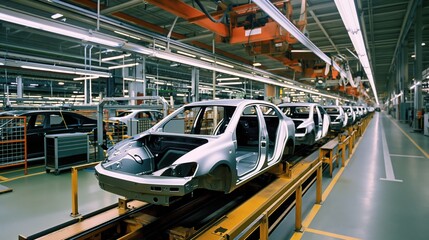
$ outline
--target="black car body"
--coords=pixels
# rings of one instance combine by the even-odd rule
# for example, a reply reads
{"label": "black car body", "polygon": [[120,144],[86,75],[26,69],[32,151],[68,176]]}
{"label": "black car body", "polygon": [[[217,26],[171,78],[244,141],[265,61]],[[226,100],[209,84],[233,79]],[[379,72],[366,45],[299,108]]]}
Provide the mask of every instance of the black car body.
{"label": "black car body", "polygon": [[[94,131],[97,125],[97,121],[74,112],[57,110],[21,110],[17,111],[8,111],[0,113],[0,117],[11,117],[26,116],[26,128],[27,150],[27,155],[28,159],[40,158],[44,156],[44,139],[45,135],[50,134],[75,133],[76,132],[90,132]],[[6,124],[0,127],[0,135],[2,139],[7,138],[6,134],[12,133],[10,129],[6,129]],[[24,126],[16,126],[21,128]]]}

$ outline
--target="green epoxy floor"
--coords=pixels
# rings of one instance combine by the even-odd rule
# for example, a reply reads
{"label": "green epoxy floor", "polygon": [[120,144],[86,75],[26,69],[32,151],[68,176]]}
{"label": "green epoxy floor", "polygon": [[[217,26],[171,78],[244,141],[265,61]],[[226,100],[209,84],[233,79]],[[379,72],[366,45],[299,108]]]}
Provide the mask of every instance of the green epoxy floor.
{"label": "green epoxy floor", "polygon": [[[71,178],[70,171],[65,171],[58,175],[46,174],[43,166],[29,168],[29,174],[40,173],[40,175],[36,175],[20,178],[10,181],[0,181],[1,184],[14,190],[8,193],[0,194],[0,240],[13,240],[18,239],[18,235],[29,236],[73,219],[70,215],[71,211]],[[80,170],[79,175],[79,213],[83,215],[88,214],[102,208],[113,204],[117,202],[118,196],[106,192],[100,189],[93,170]],[[11,179],[24,176],[23,170],[0,169],[0,176]]]}
{"label": "green epoxy floor", "polygon": [[[309,226],[309,230],[321,231],[317,233],[303,230],[302,240],[346,239],[374,239],[378,240],[413,239],[428,239],[429,223],[429,159],[400,131],[399,127],[415,141],[424,151],[429,152],[429,138],[420,133],[413,133],[408,125],[399,123],[383,113],[376,113],[364,134],[359,140],[359,144],[355,149],[351,159],[329,195],[324,201],[319,211]],[[13,192],[0,194],[0,240],[17,239],[19,234],[28,236],[72,219],[69,215],[71,211],[71,190],[70,173],[65,171],[59,175],[45,174],[44,167],[32,167],[28,173],[41,173],[41,174],[9,181],[0,181],[0,184],[13,188]],[[100,189],[92,170],[81,170],[79,174],[79,212],[84,215],[117,202],[118,196],[106,192]],[[289,239],[293,234],[294,210],[287,216],[284,225],[270,235],[270,239]],[[395,178],[403,182],[380,180],[386,177],[384,158],[385,153],[390,156]],[[303,217],[308,214],[314,203],[314,186],[303,197]],[[22,171],[13,171],[6,169],[0,169],[0,176],[11,178],[23,176]],[[325,170],[323,181],[324,191],[332,180]],[[383,150],[382,131],[384,132],[389,152]],[[330,234],[339,234],[345,238],[335,238]],[[338,174],[339,168],[334,168],[334,176]]]}
{"label": "green epoxy floor", "polygon": [[[391,240],[398,239],[428,239],[429,213],[429,159],[400,131],[399,127],[408,135],[427,153],[429,149],[429,138],[419,133],[414,133],[408,125],[399,123],[383,113],[376,113],[359,143],[349,163],[328,197],[324,201],[319,211],[309,226],[310,229],[319,230],[322,234],[317,234],[304,231],[302,239],[306,240],[317,239],[343,239],[332,237],[330,233],[352,238],[373,240],[387,239]],[[385,155],[390,156],[394,177],[390,179],[403,181],[386,181],[381,178],[386,178]],[[384,132],[388,149],[383,149],[382,130]]]}

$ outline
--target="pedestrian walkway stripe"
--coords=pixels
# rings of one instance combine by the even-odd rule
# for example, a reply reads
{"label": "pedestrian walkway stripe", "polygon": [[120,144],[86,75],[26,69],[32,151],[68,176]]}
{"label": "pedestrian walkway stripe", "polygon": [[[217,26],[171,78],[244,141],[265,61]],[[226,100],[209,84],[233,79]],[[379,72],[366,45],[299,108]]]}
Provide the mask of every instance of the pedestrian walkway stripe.
{"label": "pedestrian walkway stripe", "polygon": [[41,172],[30,174],[25,175],[13,178],[10,178],[6,180],[1,180],[0,183],[8,182],[13,181],[18,179],[30,177],[43,174],[47,174],[46,173],[44,170],[43,172]]}
{"label": "pedestrian walkway stripe", "polygon": [[376,124],[380,123],[381,127],[379,128],[381,132],[382,138],[383,155],[384,161],[385,166],[386,178],[380,178],[380,180],[383,180],[395,182],[402,182],[402,180],[399,180],[395,178],[394,172],[391,159],[390,156],[386,138],[385,133],[382,122],[381,117],[380,115],[378,119],[377,117],[377,120]]}
{"label": "pedestrian walkway stripe", "polygon": [[307,232],[316,233],[314,234],[322,235],[338,239],[349,240],[361,240],[358,238],[356,238],[343,235],[329,232],[319,230],[310,228],[306,229]]}
{"label": "pedestrian walkway stripe", "polygon": [[409,155],[404,155],[394,154],[390,154],[390,156],[397,157],[413,158],[426,158],[423,156]]}

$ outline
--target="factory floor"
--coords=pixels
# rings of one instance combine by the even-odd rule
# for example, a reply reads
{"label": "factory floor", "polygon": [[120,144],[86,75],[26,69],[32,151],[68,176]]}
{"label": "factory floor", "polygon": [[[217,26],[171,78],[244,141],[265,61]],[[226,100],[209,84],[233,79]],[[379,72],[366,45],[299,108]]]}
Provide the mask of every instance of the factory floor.
{"label": "factory floor", "polygon": [[314,205],[314,193],[310,192],[307,197],[307,204],[304,204],[303,211],[304,216],[303,227],[300,232],[288,233],[276,230],[269,239],[294,239],[313,240],[344,239],[351,240],[355,239],[376,240],[384,239],[395,240],[411,239],[415,240],[428,238],[429,202],[429,137],[414,131],[408,124],[400,123],[384,112],[378,113],[376,112],[363,135],[359,140],[344,168],[335,168],[334,175],[330,182],[324,171],[323,188],[323,201],[321,205]]}
{"label": "factory floor", "polygon": [[[0,185],[12,189],[12,191],[0,194],[0,239],[5,240],[15,240],[20,235],[27,237],[42,231],[74,219],[69,215],[72,211],[71,175],[69,170],[63,170],[60,174],[46,173],[44,164],[42,162],[30,163],[27,175],[24,175],[23,167],[11,169],[0,169]],[[109,206],[117,202],[118,196],[102,190],[99,186],[93,170],[80,170],[78,174],[78,212],[82,215],[86,215],[104,207]]]}
{"label": "factory floor", "polygon": [[[429,138],[421,133],[415,133],[407,124],[401,123],[382,112],[376,112],[362,137],[360,137],[345,168],[334,168],[334,173],[331,179],[325,171],[323,181],[323,201],[321,205],[314,205],[313,187],[304,195],[303,214],[304,221],[302,232],[293,232],[294,217],[289,217],[284,221],[287,226],[278,228],[270,235],[270,239],[302,239],[306,240],[317,239],[427,239],[427,230],[429,215],[429,153]],[[0,239],[18,239],[18,235],[28,236],[73,219],[70,215],[71,209],[71,179],[69,170],[56,175],[45,173],[44,165],[31,165],[27,176],[23,174],[22,168],[0,169],[0,185],[11,188],[12,192],[0,194]],[[79,175],[79,213],[85,215],[117,202],[118,196],[105,192],[99,188],[93,170],[80,170]]]}

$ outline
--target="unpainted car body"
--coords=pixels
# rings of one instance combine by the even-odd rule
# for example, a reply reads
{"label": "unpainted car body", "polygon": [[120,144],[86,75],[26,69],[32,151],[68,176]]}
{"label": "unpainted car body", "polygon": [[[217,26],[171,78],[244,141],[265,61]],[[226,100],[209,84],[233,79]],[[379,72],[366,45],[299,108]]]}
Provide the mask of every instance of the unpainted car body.
{"label": "unpainted car body", "polygon": [[342,108],[343,108],[346,115],[348,119],[347,121],[347,125],[350,126],[356,123],[357,122],[357,118],[356,113],[351,106],[342,106]]}
{"label": "unpainted car body", "polygon": [[118,121],[124,124],[128,124],[128,122],[132,119],[138,120],[139,119],[147,119],[155,123],[162,119],[163,118],[163,114],[161,111],[149,109],[136,109],[132,110],[124,110],[119,113],[118,116],[109,118],[110,121]]}
{"label": "unpainted car body", "polygon": [[364,117],[363,112],[358,106],[353,106],[352,108],[355,112],[357,121],[359,121]]}
{"label": "unpainted car body", "polygon": [[332,106],[323,106],[326,112],[330,117],[330,130],[333,131],[338,132],[343,130],[347,125],[348,120],[342,107],[340,106],[330,105]]}
{"label": "unpainted car body", "polygon": [[275,105],[263,101],[253,100],[214,100],[192,103],[181,107],[150,129],[123,141],[108,149],[106,159],[95,168],[100,187],[105,190],[132,199],[136,199],[160,205],[168,205],[177,197],[183,196],[201,188],[228,193],[264,172],[284,159],[284,156],[293,154],[295,140],[294,136],[295,130],[292,120],[284,115]]}
{"label": "unpainted car body", "polygon": [[[27,155],[29,159],[34,158],[40,158],[44,156],[44,138],[46,134],[60,134],[65,133],[88,132],[94,132],[97,126],[97,121],[74,112],[69,111],[51,110],[16,110],[14,111],[8,111],[0,113],[0,117],[9,117],[26,116]],[[4,129],[4,127],[0,126],[0,135],[5,138],[4,134],[7,134],[8,129]],[[24,156],[20,156],[21,160]]]}
{"label": "unpainted car body", "polygon": [[330,120],[329,116],[322,107],[322,106],[316,103],[283,103],[278,106],[286,116],[290,117],[293,121],[295,125],[295,137],[297,145],[302,144],[309,145],[313,145],[318,141],[326,136],[329,130]]}

